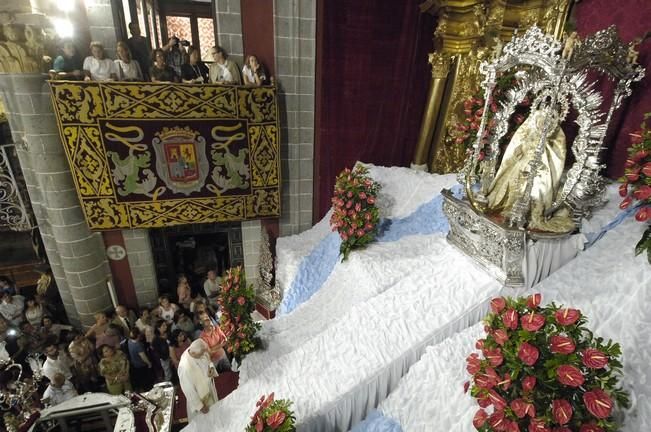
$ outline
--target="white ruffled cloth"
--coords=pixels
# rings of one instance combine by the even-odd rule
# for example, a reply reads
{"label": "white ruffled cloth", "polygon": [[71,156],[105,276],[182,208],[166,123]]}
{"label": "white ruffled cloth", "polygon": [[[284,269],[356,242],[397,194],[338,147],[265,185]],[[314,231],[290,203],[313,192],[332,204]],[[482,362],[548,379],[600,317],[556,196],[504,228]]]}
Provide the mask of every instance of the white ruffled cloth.
{"label": "white ruffled cloth", "polygon": [[[608,234],[593,247],[531,290],[515,291],[505,289],[501,294],[513,296],[542,292],[544,303],[552,302],[578,308],[589,318],[589,325],[596,335],[622,343],[624,366],[623,386],[631,393],[632,408],[625,413],[624,432],[638,432],[651,430],[651,340],[647,332],[651,325],[651,267],[643,256],[634,257],[633,247],[642,234],[645,225],[629,220]],[[420,361],[413,366],[397,388],[377,409],[384,415],[397,421],[405,432],[430,431],[473,432],[472,419],[478,407],[474,399],[463,392],[463,383],[469,380],[465,359],[474,349],[475,341],[484,335],[481,322],[428,349]],[[361,430],[372,431],[377,429],[368,428]]]}

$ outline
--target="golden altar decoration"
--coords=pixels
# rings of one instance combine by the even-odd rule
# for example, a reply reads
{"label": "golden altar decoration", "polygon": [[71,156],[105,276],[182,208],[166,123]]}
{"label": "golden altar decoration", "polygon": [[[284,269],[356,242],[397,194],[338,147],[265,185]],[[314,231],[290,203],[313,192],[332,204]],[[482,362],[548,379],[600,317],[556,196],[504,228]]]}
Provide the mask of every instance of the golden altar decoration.
{"label": "golden altar decoration", "polygon": [[62,141],[88,225],[93,230],[164,227],[178,224],[223,222],[280,216],[280,185],[279,125],[276,88],[272,86],[254,87],[149,83],[50,81],[52,100]]}

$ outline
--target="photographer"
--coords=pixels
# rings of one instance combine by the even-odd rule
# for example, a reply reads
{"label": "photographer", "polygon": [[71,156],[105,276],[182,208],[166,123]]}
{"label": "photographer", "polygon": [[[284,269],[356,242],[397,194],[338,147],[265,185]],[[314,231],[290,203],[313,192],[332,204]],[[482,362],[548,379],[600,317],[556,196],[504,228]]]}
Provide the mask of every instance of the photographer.
{"label": "photographer", "polygon": [[171,67],[174,71],[177,76],[182,76],[182,66],[185,62],[185,53],[183,49],[180,45],[179,40],[176,36],[172,36],[166,45],[161,48],[166,54],[165,62],[167,66]]}

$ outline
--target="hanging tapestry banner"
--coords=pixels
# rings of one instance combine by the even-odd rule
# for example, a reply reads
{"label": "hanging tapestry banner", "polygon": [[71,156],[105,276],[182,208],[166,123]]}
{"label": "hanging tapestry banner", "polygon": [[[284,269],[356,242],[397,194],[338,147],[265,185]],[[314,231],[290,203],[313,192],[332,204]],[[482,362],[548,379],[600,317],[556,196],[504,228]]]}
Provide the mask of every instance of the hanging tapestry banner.
{"label": "hanging tapestry banner", "polygon": [[181,224],[223,222],[280,216],[280,173],[278,113],[275,87],[247,87],[212,85],[188,85],[184,84],[50,81],[52,98],[61,137],[88,225],[93,230],[162,227]]}

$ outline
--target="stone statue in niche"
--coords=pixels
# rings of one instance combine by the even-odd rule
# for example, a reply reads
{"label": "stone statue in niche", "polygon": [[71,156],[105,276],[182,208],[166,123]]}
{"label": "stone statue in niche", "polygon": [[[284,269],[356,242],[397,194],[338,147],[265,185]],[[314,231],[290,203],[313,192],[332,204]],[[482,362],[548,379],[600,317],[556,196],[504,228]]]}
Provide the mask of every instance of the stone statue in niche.
{"label": "stone statue in niche", "polygon": [[3,34],[3,39],[0,43],[0,72],[9,73],[20,73],[39,72],[41,59],[35,59],[29,54],[25,37],[25,26],[9,23],[2,26]]}

